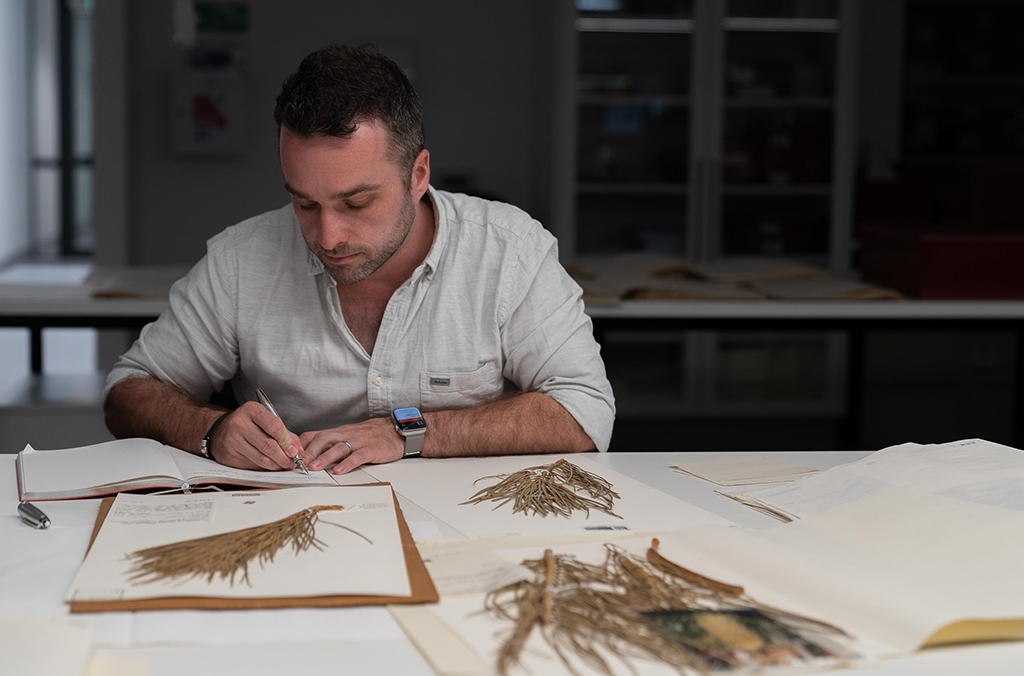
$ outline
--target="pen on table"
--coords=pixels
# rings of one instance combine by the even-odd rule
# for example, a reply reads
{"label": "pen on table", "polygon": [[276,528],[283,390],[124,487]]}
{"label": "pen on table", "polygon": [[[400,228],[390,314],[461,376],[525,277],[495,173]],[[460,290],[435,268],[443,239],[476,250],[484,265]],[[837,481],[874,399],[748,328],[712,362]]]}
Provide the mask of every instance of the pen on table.
{"label": "pen on table", "polygon": [[51,523],[49,517],[34,505],[28,502],[21,502],[18,506],[18,513],[22,520],[28,524],[38,529],[45,529],[49,527]]}
{"label": "pen on table", "polygon": [[[261,388],[257,388],[256,393],[259,400],[262,405],[267,408],[269,412],[279,419],[281,418],[265,393]],[[309,476],[310,474],[301,456],[301,452],[298,452],[294,458],[294,463],[305,475]]]}

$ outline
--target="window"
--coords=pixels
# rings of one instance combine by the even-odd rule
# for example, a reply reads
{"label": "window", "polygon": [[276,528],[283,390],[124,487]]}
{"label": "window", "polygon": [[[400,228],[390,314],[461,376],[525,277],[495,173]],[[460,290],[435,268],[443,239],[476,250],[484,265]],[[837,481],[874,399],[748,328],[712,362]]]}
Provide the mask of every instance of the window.
{"label": "window", "polygon": [[31,172],[30,191],[29,247],[25,253],[34,258],[48,259],[89,256],[93,250],[93,229],[92,4],[91,0],[40,0],[28,4],[29,32],[31,36],[29,62]]}

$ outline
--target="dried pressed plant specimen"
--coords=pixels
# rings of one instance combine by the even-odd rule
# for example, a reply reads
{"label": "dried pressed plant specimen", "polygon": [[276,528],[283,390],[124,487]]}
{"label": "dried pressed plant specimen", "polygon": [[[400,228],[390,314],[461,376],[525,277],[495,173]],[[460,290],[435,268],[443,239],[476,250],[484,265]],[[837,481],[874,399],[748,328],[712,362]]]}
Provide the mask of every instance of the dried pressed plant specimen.
{"label": "dried pressed plant specimen", "polygon": [[708,667],[702,656],[662,631],[643,614],[659,611],[753,609],[825,632],[843,634],[840,629],[759,604],[745,595],[742,588],[711,580],[677,565],[658,554],[656,539],[645,560],[630,554],[615,545],[606,545],[606,559],[598,566],[547,550],[542,559],[528,560],[522,564],[535,573],[535,579],[517,582],[488,593],[485,609],[514,624],[498,653],[497,672],[506,676],[519,661],[528,640],[535,628],[571,672],[577,674],[581,664],[607,676],[613,673],[611,660],[619,660],[635,673],[630,658],[644,658],[670,664],[683,674],[704,674]]}
{"label": "dried pressed plant specimen", "polygon": [[614,500],[620,497],[612,488],[612,484],[598,475],[588,472],[561,458],[552,464],[535,466],[511,473],[483,477],[474,483],[488,479],[501,479],[498,483],[479,491],[463,504],[475,504],[485,501],[500,501],[494,510],[514,500],[513,513],[536,514],[543,516],[551,514],[569,517],[573,511],[584,511],[589,515],[591,508],[621,518],[612,511]]}
{"label": "dried pressed plant specimen", "polygon": [[[261,567],[272,562],[279,551],[290,545],[297,555],[313,546],[322,552],[325,544],[316,538],[315,531],[321,511],[342,511],[343,505],[317,505],[270,523],[235,531],[148,548],[131,553],[127,558],[132,562],[128,579],[135,584],[146,584],[162,580],[171,581],[204,578],[210,583],[217,576],[233,585],[237,574],[249,585],[249,564],[257,560]],[[373,544],[369,539],[349,527],[324,521],[330,524],[349,531]]]}

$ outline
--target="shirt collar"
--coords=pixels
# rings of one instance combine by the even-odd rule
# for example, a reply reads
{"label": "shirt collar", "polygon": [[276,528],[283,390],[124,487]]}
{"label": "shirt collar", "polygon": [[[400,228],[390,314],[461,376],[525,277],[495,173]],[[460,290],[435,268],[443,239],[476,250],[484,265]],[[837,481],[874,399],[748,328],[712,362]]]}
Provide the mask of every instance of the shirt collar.
{"label": "shirt collar", "polygon": [[[423,262],[417,270],[423,268],[428,280],[432,278],[437,268],[446,245],[448,237],[448,216],[444,205],[438,198],[436,191],[432,186],[428,186],[427,194],[431,202],[435,228],[434,240]],[[325,272],[325,268],[321,260],[305,245],[307,256],[307,271],[310,276],[318,275]],[[295,230],[301,234],[301,229],[293,209],[292,213]]]}
{"label": "shirt collar", "polygon": [[289,208],[293,223],[293,231],[300,240],[302,248],[305,252],[307,264],[307,272],[309,276],[314,276],[325,272],[325,268],[323,264],[309,248],[302,233],[300,224],[293,208],[289,204]]}
{"label": "shirt collar", "polygon": [[432,206],[435,228],[434,240],[422,265],[424,268],[427,279],[431,279],[439,264],[447,243],[449,231],[448,216],[445,204],[439,199],[436,191],[432,186],[428,186],[428,195]]}
{"label": "shirt collar", "polygon": [[308,269],[308,273],[310,276],[319,275],[325,271],[322,261],[313,254],[311,250],[309,250],[307,245],[306,249],[307,253]]}

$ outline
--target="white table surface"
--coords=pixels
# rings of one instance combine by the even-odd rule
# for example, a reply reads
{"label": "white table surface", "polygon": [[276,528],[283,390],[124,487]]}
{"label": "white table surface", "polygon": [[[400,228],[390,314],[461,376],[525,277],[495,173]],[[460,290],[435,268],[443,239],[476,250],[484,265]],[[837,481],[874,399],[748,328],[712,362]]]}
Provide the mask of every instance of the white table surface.
{"label": "white table surface", "polygon": [[[94,267],[85,281],[78,283],[56,283],[52,280],[44,283],[0,283],[0,317],[18,316],[43,318],[64,317],[116,317],[129,318],[158,316],[168,305],[167,297],[172,283],[187,273],[188,267],[171,266],[106,267]],[[137,294],[137,297],[115,298],[93,298],[94,292],[116,292]]]}
{"label": "white table surface", "polygon": [[[311,676],[336,673],[426,675],[433,673],[384,607],[261,611],[159,611],[81,615],[93,619],[97,654],[148,659],[150,676],[178,676],[184,671],[194,676],[242,673],[253,676],[299,673]],[[17,491],[13,456],[0,456],[0,618],[32,614],[67,614],[62,598],[83,557],[98,508],[99,500],[48,502],[43,506],[53,523],[49,530],[37,531],[23,524],[16,515]],[[669,470],[669,466],[685,460],[730,459],[756,455],[752,453],[613,453],[589,455],[597,462],[739,524],[752,527],[772,527],[776,521],[715,494],[713,484]],[[841,672],[876,676],[961,676],[965,674],[1016,675],[1024,674],[1024,646],[1023,642],[928,650],[906,659],[888,661],[875,667]],[[771,454],[776,458],[822,469],[864,458],[864,452],[795,452]],[[400,496],[403,512],[409,522],[433,520],[427,512]],[[444,537],[457,536],[443,523],[436,524]]]}

